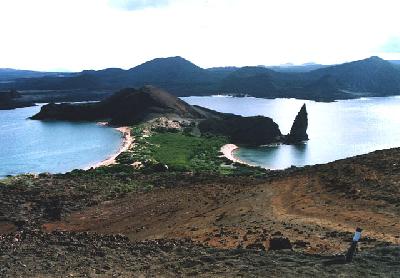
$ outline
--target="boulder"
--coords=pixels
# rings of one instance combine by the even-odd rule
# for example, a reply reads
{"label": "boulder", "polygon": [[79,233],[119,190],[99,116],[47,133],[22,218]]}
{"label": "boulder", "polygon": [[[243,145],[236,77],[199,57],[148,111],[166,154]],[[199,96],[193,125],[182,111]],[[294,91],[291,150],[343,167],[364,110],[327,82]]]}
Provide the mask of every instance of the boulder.
{"label": "boulder", "polygon": [[269,251],[274,250],[292,249],[292,245],[289,239],[285,237],[274,237],[270,239],[269,249],[268,249]]}

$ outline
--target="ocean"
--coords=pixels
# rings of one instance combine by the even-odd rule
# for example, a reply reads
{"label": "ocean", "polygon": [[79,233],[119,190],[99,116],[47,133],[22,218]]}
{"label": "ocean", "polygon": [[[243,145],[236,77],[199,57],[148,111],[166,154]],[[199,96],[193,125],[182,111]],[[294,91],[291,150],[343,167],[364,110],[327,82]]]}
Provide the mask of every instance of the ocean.
{"label": "ocean", "polygon": [[324,103],[306,100],[288,99],[262,99],[250,97],[238,98],[222,96],[215,96],[211,97],[187,97],[181,98],[189,103],[202,106],[222,112],[232,113],[247,116],[261,115],[271,117],[279,126],[283,135],[289,132],[294,119],[303,104],[306,103],[308,114],[309,124],[308,133],[310,140],[303,144],[295,145],[284,145],[253,147],[240,147],[235,153],[236,157],[251,164],[271,169],[283,169],[292,166],[299,166],[319,164],[387,148],[400,147],[400,97],[365,98],[350,100],[342,100],[330,103]]}

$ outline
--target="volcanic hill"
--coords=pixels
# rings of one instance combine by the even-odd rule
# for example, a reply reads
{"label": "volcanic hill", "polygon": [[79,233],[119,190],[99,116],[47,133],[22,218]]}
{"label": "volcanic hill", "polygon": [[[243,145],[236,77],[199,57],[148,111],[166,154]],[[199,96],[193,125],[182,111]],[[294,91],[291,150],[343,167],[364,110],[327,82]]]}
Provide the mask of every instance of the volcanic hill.
{"label": "volcanic hill", "polygon": [[72,104],[68,103],[54,104],[53,103],[43,106],[40,112],[32,117],[32,119],[39,120],[47,120],[51,119],[56,120],[87,121],[107,119],[111,124],[118,125],[134,124],[149,120],[157,117],[167,115],[172,117],[197,119],[203,117],[198,111],[188,104],[176,97],[152,86],[146,86],[138,90],[129,88],[121,90],[103,101],[96,103]]}

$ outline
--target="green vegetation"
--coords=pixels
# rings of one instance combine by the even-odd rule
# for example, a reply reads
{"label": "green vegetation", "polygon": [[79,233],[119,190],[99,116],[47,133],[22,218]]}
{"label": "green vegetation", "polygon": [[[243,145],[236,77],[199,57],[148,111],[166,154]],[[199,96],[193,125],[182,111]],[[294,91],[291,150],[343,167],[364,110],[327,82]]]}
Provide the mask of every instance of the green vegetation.
{"label": "green vegetation", "polygon": [[179,133],[157,133],[149,138],[150,148],[150,152],[152,156],[157,161],[168,166],[168,169],[179,171],[213,171],[217,170],[222,162],[218,157],[220,148],[228,142],[225,137],[213,137],[207,138],[190,136]]}
{"label": "green vegetation", "polygon": [[118,156],[117,161],[122,164],[131,164],[137,161],[141,162],[146,168],[174,171],[217,172],[221,170],[220,165],[224,162],[219,156],[219,151],[222,146],[228,142],[225,137],[212,136],[208,137],[198,137],[190,135],[188,132],[172,131],[161,131],[159,128],[147,137],[143,135],[143,127],[135,127],[132,132],[135,137],[135,146],[132,150],[125,152]]}
{"label": "green vegetation", "polygon": [[132,135],[135,136],[135,146],[130,150],[121,154],[117,158],[118,162],[125,165],[140,162],[143,167],[140,171],[148,173],[164,171],[173,172],[193,172],[197,173],[208,172],[224,175],[252,175],[256,176],[265,175],[266,171],[262,168],[252,167],[231,162],[222,156],[220,152],[221,147],[229,142],[227,137],[210,135],[204,136],[194,136],[189,130],[185,129],[183,131],[157,128],[150,132],[144,125],[132,127]]}

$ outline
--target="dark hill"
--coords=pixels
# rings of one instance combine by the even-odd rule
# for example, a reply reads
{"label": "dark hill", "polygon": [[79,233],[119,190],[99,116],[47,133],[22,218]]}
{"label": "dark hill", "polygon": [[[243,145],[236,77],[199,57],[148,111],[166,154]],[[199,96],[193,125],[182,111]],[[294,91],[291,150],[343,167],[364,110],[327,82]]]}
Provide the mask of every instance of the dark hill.
{"label": "dark hill", "polygon": [[231,74],[221,81],[219,91],[224,94],[246,94],[254,96],[261,96],[263,97],[274,96],[279,92],[274,84],[274,80],[273,71],[269,69],[261,67],[245,67],[232,72]]}
{"label": "dark hill", "polygon": [[[340,89],[341,87],[340,82],[334,77],[330,75],[324,75],[318,79],[310,81],[301,87],[297,89],[293,89],[291,93],[294,97],[301,98],[306,92],[307,96],[306,99],[311,99],[321,101],[330,101],[338,99],[342,99],[353,98],[350,94]],[[298,92],[296,95],[296,91]]]}
{"label": "dark hill", "polygon": [[25,107],[33,106],[34,104],[33,102],[27,101],[21,99],[21,96],[17,91],[13,90],[9,90],[11,91],[0,92],[0,110],[7,109],[11,109]]}
{"label": "dark hill", "polygon": [[11,81],[20,78],[36,78],[46,76],[50,77],[51,76],[64,76],[71,75],[74,73],[53,72],[43,72],[27,70],[22,70],[7,68],[0,68],[0,81]]}
{"label": "dark hill", "polygon": [[97,76],[96,71],[84,71],[80,73],[72,73],[64,75],[49,75],[32,78],[26,77],[18,78],[10,82],[4,83],[0,82],[0,89],[14,89],[22,91],[25,90],[35,90],[39,91],[52,90],[94,90],[102,88],[107,88],[108,84],[106,87],[107,80],[102,77],[101,75]]}
{"label": "dark hill", "polygon": [[[256,97],[266,98],[289,97],[295,97],[299,98],[310,99],[313,94],[304,90],[304,86],[314,81],[308,73],[300,72],[292,73],[277,72],[268,68],[262,67],[244,67],[232,73],[220,82],[220,92],[230,94],[247,94]],[[317,98],[312,99],[319,99],[319,95]]]}
{"label": "dark hill", "polygon": [[205,82],[209,82],[211,77],[209,72],[197,66],[184,58],[177,56],[178,57],[160,58],[151,60],[129,70],[128,71],[132,76],[133,81],[138,84],[145,82],[153,84],[172,82],[180,83]]}
{"label": "dark hill", "polygon": [[287,73],[291,72],[293,73],[310,72],[310,71],[326,67],[328,67],[329,66],[319,64],[311,63],[305,63],[307,64],[297,65],[287,65],[271,66],[267,66],[267,68],[271,69],[278,72],[287,72]]}
{"label": "dark hill", "polygon": [[400,92],[400,72],[389,62],[375,56],[366,59],[352,62],[316,70],[309,73],[315,78],[321,78],[325,76],[331,76],[337,80],[337,85],[340,89],[355,92],[359,92],[368,93],[375,96],[377,95],[381,96],[399,94]]}
{"label": "dark hill", "polygon": [[178,57],[160,58],[154,59],[131,69],[127,73],[129,83],[134,86],[138,87],[150,84],[164,89],[178,96],[197,95],[205,95],[212,94],[215,90],[219,76],[199,67],[185,59],[181,57],[177,56]]}
{"label": "dark hill", "polygon": [[121,125],[134,124],[157,117],[161,115],[167,115],[175,117],[192,118],[198,118],[202,116],[194,108],[178,98],[152,86],[147,86],[138,90],[134,89],[125,89],[118,92],[107,99],[97,103],[75,104],[50,104],[43,106],[40,112],[32,117],[32,119],[42,120],[53,119],[59,120],[88,121],[105,119],[110,120],[110,124]]}
{"label": "dark hill", "polygon": [[114,115],[112,119],[112,123],[119,124],[130,123],[134,123],[164,115],[175,117],[189,118],[196,119],[202,116],[190,105],[176,97],[162,90],[152,86],[146,86],[134,92],[132,89],[125,89],[115,94],[103,102],[103,106],[108,108]]}
{"label": "dark hill", "polygon": [[389,61],[393,66],[393,67],[400,71],[400,60],[391,60]]}
{"label": "dark hill", "polygon": [[206,69],[208,71],[214,73],[218,73],[226,77],[229,74],[236,71],[236,70],[240,69],[240,67],[228,66],[226,67],[214,67]]}

